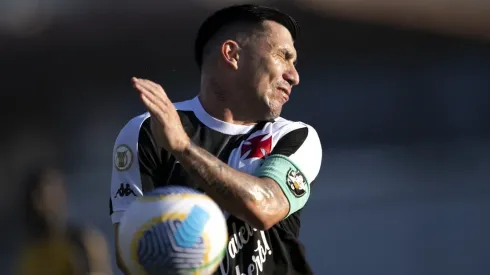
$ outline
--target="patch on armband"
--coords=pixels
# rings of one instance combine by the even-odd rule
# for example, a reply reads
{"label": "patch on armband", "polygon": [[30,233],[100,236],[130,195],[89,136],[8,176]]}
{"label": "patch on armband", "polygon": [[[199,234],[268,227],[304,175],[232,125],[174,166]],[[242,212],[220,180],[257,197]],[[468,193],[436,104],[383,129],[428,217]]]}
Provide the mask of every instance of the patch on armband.
{"label": "patch on armband", "polygon": [[303,208],[309,198],[310,188],[308,180],[304,174],[300,170],[288,157],[281,155],[271,155],[265,160],[263,164],[255,173],[256,176],[261,177],[267,177],[273,179],[280,187],[287,198],[290,206],[290,210],[287,217],[292,214]]}
{"label": "patch on armband", "polygon": [[286,180],[288,186],[293,195],[299,198],[305,195],[307,191],[306,188],[306,180],[304,176],[300,171],[296,169],[290,168],[287,173]]}

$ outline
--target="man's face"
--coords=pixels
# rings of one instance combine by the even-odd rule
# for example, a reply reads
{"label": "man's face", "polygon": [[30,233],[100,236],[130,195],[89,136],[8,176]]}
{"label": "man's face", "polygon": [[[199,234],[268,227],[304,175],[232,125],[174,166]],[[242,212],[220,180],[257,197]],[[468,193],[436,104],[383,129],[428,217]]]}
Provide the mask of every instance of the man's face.
{"label": "man's face", "polygon": [[43,176],[42,183],[39,189],[35,198],[37,202],[37,206],[38,210],[43,215],[51,222],[61,222],[65,219],[66,209],[66,195],[65,190],[64,181],[60,173],[56,171],[47,171]]}
{"label": "man's face", "polygon": [[294,47],[294,43],[290,33],[287,28],[273,21],[266,21],[264,24],[266,30],[264,35],[259,35],[244,48],[239,60],[239,85],[246,88],[243,97],[247,98],[246,103],[250,104],[249,110],[254,112],[258,119],[270,119],[278,117],[282,111],[282,107],[289,99],[293,86],[299,85],[299,76],[295,67],[296,59],[296,51]]}

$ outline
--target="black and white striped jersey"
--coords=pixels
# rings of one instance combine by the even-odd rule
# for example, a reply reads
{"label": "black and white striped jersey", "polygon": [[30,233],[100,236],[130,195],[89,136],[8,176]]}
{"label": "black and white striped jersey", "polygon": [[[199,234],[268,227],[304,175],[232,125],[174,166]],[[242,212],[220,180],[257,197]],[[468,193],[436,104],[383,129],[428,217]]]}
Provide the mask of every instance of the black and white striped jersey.
{"label": "black and white striped jersey", "polygon": [[[317,133],[313,127],[301,122],[295,122],[280,118],[270,121],[266,121],[250,126],[236,125],[213,118],[204,109],[197,97],[190,100],[174,104],[179,114],[185,130],[194,143],[205,149],[233,168],[253,175],[268,156],[281,155],[292,161],[309,186],[314,181],[320,170],[322,155],[321,144]],[[113,223],[118,223],[129,205],[138,196],[142,196],[153,188],[169,185],[181,185],[196,188],[190,177],[173,156],[158,146],[151,132],[149,114],[145,113],[130,120],[121,130],[114,145],[114,163],[112,171],[110,207],[110,214]],[[305,258],[303,247],[299,241],[300,219],[301,209],[293,213],[267,231],[257,230],[238,218],[227,215],[229,238],[226,256],[215,274],[228,275],[257,274],[274,275],[313,274]],[[292,192],[296,198],[303,196],[304,190],[292,179],[297,175],[291,172],[287,176],[289,191],[283,188],[283,192]]]}

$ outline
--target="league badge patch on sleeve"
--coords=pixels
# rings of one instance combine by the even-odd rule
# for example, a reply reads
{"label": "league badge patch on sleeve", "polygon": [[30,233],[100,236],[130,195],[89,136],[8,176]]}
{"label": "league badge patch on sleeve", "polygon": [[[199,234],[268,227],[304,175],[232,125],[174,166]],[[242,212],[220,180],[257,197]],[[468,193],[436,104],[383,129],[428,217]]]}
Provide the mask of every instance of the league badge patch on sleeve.
{"label": "league badge patch on sleeve", "polygon": [[128,145],[122,144],[117,147],[114,154],[114,162],[115,166],[118,171],[124,171],[128,170],[131,166],[133,161],[133,154]]}
{"label": "league badge patch on sleeve", "polygon": [[302,197],[306,192],[306,180],[303,174],[300,171],[290,168],[287,174],[287,184],[292,192],[296,197]]}

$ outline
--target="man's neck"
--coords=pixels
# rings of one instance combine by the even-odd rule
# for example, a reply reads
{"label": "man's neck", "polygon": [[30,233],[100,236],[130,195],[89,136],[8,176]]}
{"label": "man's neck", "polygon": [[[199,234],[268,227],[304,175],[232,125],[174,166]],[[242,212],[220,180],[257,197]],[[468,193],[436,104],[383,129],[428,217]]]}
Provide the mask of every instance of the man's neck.
{"label": "man's neck", "polygon": [[250,125],[257,124],[254,122],[237,119],[234,115],[231,107],[232,104],[227,103],[226,98],[225,100],[219,99],[212,93],[200,93],[198,96],[200,102],[205,111],[210,115],[215,118],[225,122],[240,125]]}

